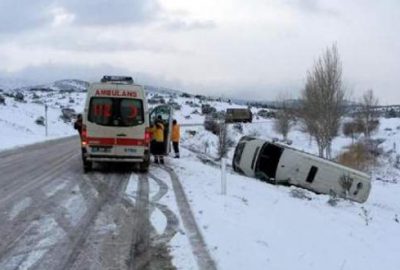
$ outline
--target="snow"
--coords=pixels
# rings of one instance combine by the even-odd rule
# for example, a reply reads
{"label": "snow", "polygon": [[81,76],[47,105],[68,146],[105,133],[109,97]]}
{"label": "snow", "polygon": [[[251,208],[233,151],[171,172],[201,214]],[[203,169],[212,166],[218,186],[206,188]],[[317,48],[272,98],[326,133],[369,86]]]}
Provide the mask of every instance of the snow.
{"label": "snow", "polygon": [[137,184],[139,180],[139,179],[138,175],[134,174],[133,173],[130,177],[126,190],[125,189],[126,194],[128,194],[130,199],[135,203],[136,201],[137,188]]}
{"label": "snow", "polygon": [[72,195],[62,202],[62,205],[64,205],[66,212],[66,218],[70,221],[73,226],[76,226],[81,219],[85,214],[87,212],[87,208],[86,203],[84,198],[80,192],[79,186],[75,185],[72,191]]}
{"label": "snow", "polygon": [[[275,186],[233,173],[228,167],[227,176],[227,195],[221,195],[220,168],[203,164],[192,150],[212,157],[216,156],[217,137],[203,129],[204,116],[192,113],[196,108],[185,105],[186,100],[198,103],[198,99],[177,97],[175,101],[183,106],[181,110],[175,112],[175,117],[182,126],[181,135],[181,159],[170,159],[166,162],[175,170],[181,181],[202,234],[219,269],[364,269],[380,269],[391,270],[400,269],[398,250],[400,235],[400,182],[400,171],[397,167],[399,157],[397,153],[400,140],[400,118],[389,119],[381,118],[379,130],[373,134],[373,139],[383,139],[380,147],[384,150],[377,167],[371,168],[372,186],[370,197],[364,205],[339,199],[335,207],[328,203],[329,197],[293,187]],[[44,115],[44,106],[30,102],[22,103],[6,97],[7,106],[0,105],[1,150],[39,141],[77,134],[70,124],[59,119],[60,105],[71,105],[76,111],[81,112],[85,94],[81,93],[69,93],[64,99],[59,93],[49,97],[46,93],[39,93],[49,105],[49,136],[44,136],[44,127],[34,124],[36,118]],[[189,241],[183,226],[168,173],[156,166],[150,166],[151,173],[165,181],[169,189],[159,202],[174,212],[179,220],[179,230],[170,243],[174,265],[179,269],[197,269],[196,259],[192,253]],[[243,124],[243,134],[229,126],[230,139],[235,143],[244,135],[252,135],[266,139],[281,138],[273,129],[273,119],[260,119],[251,124]],[[289,134],[293,148],[316,154],[318,150],[316,143],[301,131],[301,126],[297,123]],[[85,214],[86,205],[78,189],[64,204],[72,223],[76,224],[80,217]],[[166,228],[166,217],[156,207],[151,215],[151,221],[159,234]],[[333,142],[333,156],[339,155],[352,141],[341,134]],[[126,192],[135,203],[138,175],[132,174]],[[16,216],[30,205],[26,198],[14,206],[9,218]],[[208,103],[220,110],[230,107],[244,107],[216,101]],[[150,196],[156,194],[160,187],[149,177]],[[23,263],[29,266],[44,254],[31,253],[31,258]],[[22,263],[23,258],[12,257],[8,262]],[[234,147],[228,152],[228,165],[232,159]],[[77,101],[73,104],[69,104],[69,94]],[[111,231],[114,225],[102,228]],[[299,198],[295,194],[303,194],[303,199]]]}
{"label": "snow", "polygon": [[67,182],[63,181],[65,182],[53,184],[49,186],[45,186],[43,189],[47,197],[51,197],[53,196],[59,191],[63,189],[67,186]]}
{"label": "snow", "polygon": [[14,205],[9,214],[9,219],[12,220],[16,217],[23,211],[31,205],[32,199],[29,197],[26,198]]}
{"label": "snow", "polygon": [[182,159],[172,161],[190,200],[192,208],[209,248],[217,262],[219,269],[294,269],[384,269],[399,269],[400,263],[396,247],[400,238],[400,224],[395,221],[396,214],[400,212],[399,203],[392,205],[400,191],[399,185],[388,185],[374,181],[371,196],[366,204],[362,205],[341,200],[335,208],[328,204],[329,197],[325,195],[316,195],[307,191],[307,195],[313,200],[303,200],[289,196],[292,188],[270,185],[254,179],[227,173],[228,191],[226,196],[221,195],[220,170],[206,165],[200,164],[190,152],[183,150]]}
{"label": "snow", "polygon": [[[45,127],[35,123],[35,120],[40,116],[45,117],[45,108],[43,104],[32,103],[32,100],[29,100],[29,95],[27,98],[29,102],[26,103],[18,102],[9,97],[6,97],[6,105],[0,105],[0,124],[2,131],[0,134],[1,145],[0,146],[0,150],[12,148],[16,146],[20,146],[43,141],[77,134],[73,127],[71,122],[66,123],[60,119],[61,111],[60,107],[64,101],[64,106],[67,106],[69,101],[66,99],[59,99],[64,95],[58,94],[51,97],[44,96],[41,100],[45,100],[48,104],[48,133],[46,137]],[[78,111],[82,111],[82,101],[85,94],[79,93],[73,93],[72,96],[76,99],[78,104],[71,104],[70,106]],[[59,102],[59,106],[55,104]]]}
{"label": "snow", "polygon": [[57,222],[52,217],[46,216],[39,220],[32,222],[20,238],[13,248],[13,254],[17,254],[17,255],[9,257],[0,264],[0,269],[30,269],[37,262],[58,242],[66,236],[65,232],[62,228],[58,227]]}
{"label": "snow", "polygon": [[[151,167],[151,172],[157,177],[164,180],[166,179],[165,183],[168,185],[168,192],[165,196],[160,199],[159,203],[166,205],[176,214],[179,221],[179,228],[176,234],[169,243],[171,248],[171,254],[173,257],[173,264],[179,269],[185,270],[188,269],[197,269],[196,261],[194,256],[191,252],[191,248],[187,234],[183,227],[183,223],[182,219],[178,213],[179,213],[178,207],[176,203],[175,198],[173,194],[173,189],[171,180],[168,173],[164,170],[157,167]],[[156,223],[163,222],[161,221],[156,221]],[[161,215],[157,217],[162,218]]]}

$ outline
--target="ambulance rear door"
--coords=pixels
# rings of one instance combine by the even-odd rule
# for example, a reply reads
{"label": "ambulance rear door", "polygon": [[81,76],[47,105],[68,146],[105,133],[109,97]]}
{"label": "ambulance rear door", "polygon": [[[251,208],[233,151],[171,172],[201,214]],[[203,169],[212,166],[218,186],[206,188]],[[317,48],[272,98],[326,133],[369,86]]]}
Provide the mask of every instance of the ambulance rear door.
{"label": "ambulance rear door", "polygon": [[171,146],[170,143],[171,139],[171,135],[173,116],[173,109],[170,105],[164,104],[165,105],[160,105],[152,109],[149,116],[150,118],[150,125],[154,125],[155,121],[158,117],[160,115],[164,124],[164,154],[167,155],[170,151]]}

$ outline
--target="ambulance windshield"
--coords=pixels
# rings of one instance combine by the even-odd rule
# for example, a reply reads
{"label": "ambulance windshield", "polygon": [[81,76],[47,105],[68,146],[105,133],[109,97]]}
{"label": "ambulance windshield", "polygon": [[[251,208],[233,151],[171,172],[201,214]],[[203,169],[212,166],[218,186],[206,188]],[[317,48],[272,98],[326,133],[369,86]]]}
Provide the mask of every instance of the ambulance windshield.
{"label": "ambulance windshield", "polygon": [[99,125],[108,126],[133,126],[140,125],[144,123],[144,118],[143,105],[142,100],[138,99],[117,98],[101,97],[93,97],[90,102],[88,118],[88,121],[95,123]]}

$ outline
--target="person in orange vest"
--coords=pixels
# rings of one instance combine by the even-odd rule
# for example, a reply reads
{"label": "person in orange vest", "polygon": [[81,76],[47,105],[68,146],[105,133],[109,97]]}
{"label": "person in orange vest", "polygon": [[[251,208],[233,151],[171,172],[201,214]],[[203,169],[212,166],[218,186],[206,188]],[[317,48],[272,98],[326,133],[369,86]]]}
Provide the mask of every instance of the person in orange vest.
{"label": "person in orange vest", "polygon": [[172,140],[173,147],[175,154],[175,158],[179,158],[180,157],[179,150],[180,131],[180,127],[176,120],[174,119],[172,123],[171,142]]}
{"label": "person in orange vest", "polygon": [[154,160],[157,165],[159,163],[164,164],[163,153],[164,155],[164,125],[160,115],[155,122],[155,125],[150,128],[152,134],[151,151],[154,156]]}

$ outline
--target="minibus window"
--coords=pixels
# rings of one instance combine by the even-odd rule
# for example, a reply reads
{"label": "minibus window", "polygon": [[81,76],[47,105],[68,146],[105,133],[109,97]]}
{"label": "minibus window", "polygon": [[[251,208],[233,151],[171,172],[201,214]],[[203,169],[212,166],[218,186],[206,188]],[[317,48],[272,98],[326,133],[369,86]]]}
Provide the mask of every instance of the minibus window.
{"label": "minibus window", "polygon": [[306,179],[306,182],[311,183],[313,182],[315,177],[318,170],[318,168],[314,166],[313,165],[310,169],[309,173]]}
{"label": "minibus window", "polygon": [[111,98],[99,97],[95,97],[90,100],[89,110],[88,121],[95,123],[99,125],[108,126],[134,126],[143,124],[144,122],[143,102],[139,99]]}

